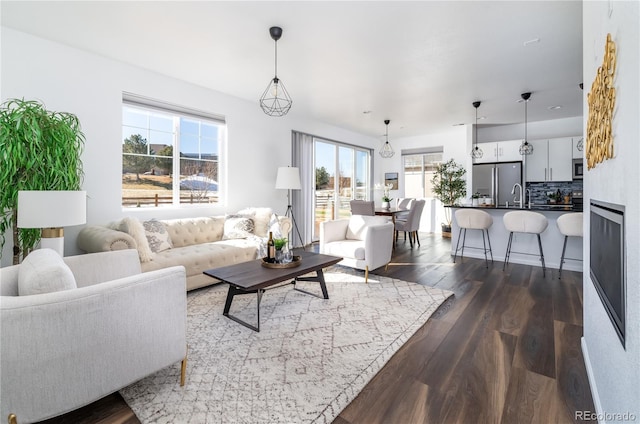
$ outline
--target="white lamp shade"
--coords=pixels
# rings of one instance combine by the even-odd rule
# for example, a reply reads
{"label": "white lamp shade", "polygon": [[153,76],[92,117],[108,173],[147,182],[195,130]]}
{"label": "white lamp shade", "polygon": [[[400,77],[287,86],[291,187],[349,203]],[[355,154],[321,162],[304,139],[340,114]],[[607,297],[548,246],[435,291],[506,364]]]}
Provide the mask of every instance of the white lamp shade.
{"label": "white lamp shade", "polygon": [[301,185],[299,172],[299,168],[295,167],[279,167],[277,172],[276,185],[275,189],[283,189],[292,190],[301,189]]}
{"label": "white lamp shade", "polygon": [[18,207],[17,228],[53,228],[85,224],[86,222],[86,191],[18,191]]}

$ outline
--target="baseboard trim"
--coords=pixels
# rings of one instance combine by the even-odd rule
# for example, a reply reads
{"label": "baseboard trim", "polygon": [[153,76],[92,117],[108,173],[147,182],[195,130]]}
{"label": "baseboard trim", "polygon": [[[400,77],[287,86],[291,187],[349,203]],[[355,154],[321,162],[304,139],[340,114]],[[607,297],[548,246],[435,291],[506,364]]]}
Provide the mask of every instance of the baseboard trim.
{"label": "baseboard trim", "polygon": [[[584,362],[591,391],[592,395],[592,399],[596,410],[596,414],[600,417],[604,417],[603,410],[601,405],[593,371],[589,357],[588,350],[585,338],[583,336],[581,339],[581,344]],[[600,421],[601,424],[606,424],[606,421],[602,420],[604,421]]]}
{"label": "baseboard trim", "polygon": [[[513,251],[509,261],[510,264],[518,264],[534,266],[541,268],[541,262],[538,256],[524,255],[519,254]],[[570,260],[564,263],[563,270],[570,271],[583,272],[582,262],[578,263],[577,261],[566,258]],[[484,254],[481,251],[483,247],[475,247],[475,249],[480,249],[480,251],[474,250],[469,250],[465,247],[464,257],[466,257],[485,260]],[[551,261],[545,256],[545,264],[547,269],[559,269],[559,262]],[[504,260],[504,252],[497,254],[494,250],[494,262],[501,264]],[[453,257],[455,246],[450,255]],[[490,260],[489,252],[487,254]]]}

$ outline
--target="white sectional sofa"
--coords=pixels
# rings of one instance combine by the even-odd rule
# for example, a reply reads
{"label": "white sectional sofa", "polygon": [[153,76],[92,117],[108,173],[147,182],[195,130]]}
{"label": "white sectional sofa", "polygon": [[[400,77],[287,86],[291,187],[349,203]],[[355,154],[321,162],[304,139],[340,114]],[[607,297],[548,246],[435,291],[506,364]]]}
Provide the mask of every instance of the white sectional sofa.
{"label": "white sectional sofa", "polygon": [[[282,216],[275,216],[270,208],[246,208],[232,215],[164,220],[157,221],[166,229],[166,233],[160,236],[170,239],[170,247],[154,252],[149,249],[149,239],[131,227],[137,227],[136,219],[126,218],[120,222],[105,226],[90,225],[81,230],[77,240],[79,248],[86,252],[94,252],[136,248],[140,254],[141,266],[143,272],[179,265],[185,266],[187,277],[187,291],[212,284],[217,281],[201,273],[205,270],[257,259],[263,255],[262,249],[270,230],[274,232],[274,237],[287,236],[292,227],[290,218]],[[230,220],[234,219],[242,224],[243,217],[252,221],[252,229],[243,227],[238,232],[238,226],[230,226]],[[158,244],[152,241],[151,246]]]}

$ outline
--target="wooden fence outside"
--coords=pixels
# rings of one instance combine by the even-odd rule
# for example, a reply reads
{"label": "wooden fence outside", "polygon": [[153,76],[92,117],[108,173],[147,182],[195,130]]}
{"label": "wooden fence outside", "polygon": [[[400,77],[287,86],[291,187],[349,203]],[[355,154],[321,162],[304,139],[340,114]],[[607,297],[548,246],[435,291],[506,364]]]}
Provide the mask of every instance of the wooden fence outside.
{"label": "wooden fence outside", "polygon": [[[148,206],[152,206],[157,207],[163,204],[173,204],[173,196],[161,196],[156,194],[153,196],[127,197],[122,197],[122,206],[133,206],[137,207]],[[188,196],[180,196],[180,204],[199,204],[218,203],[218,196],[213,196],[201,197],[190,195]]]}

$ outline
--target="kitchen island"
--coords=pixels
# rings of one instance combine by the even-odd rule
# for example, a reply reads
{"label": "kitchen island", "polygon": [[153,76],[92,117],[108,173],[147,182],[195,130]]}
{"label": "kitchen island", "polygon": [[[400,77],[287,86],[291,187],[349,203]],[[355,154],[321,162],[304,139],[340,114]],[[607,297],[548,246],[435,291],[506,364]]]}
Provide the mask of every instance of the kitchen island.
{"label": "kitchen island", "polygon": [[[459,206],[451,208],[454,216],[456,210],[462,208],[470,208],[483,210],[490,214],[493,219],[493,224],[488,230],[490,238],[494,261],[500,264],[504,261],[509,235],[503,224],[503,217],[506,212],[520,210],[528,210],[541,213],[548,219],[548,228],[540,235],[542,244],[546,267],[559,269],[564,237],[558,229],[556,221],[562,214],[574,212],[582,212],[582,208],[578,205],[568,205],[533,205],[521,209],[513,206]],[[511,253],[509,262],[537,266],[541,267],[537,239],[535,234],[514,233]],[[583,259],[583,240],[579,237],[568,237],[563,270],[582,271],[582,262],[568,259]],[[484,259],[482,233],[478,230],[467,230],[464,256]],[[452,221],[451,244],[451,250],[452,256],[455,252],[460,229],[453,217]],[[481,249],[469,249],[469,247],[475,247]]]}

